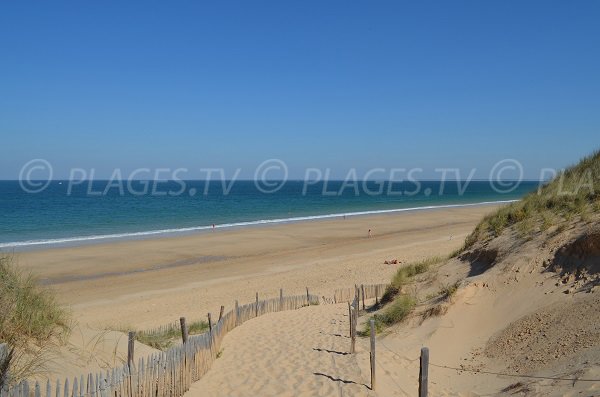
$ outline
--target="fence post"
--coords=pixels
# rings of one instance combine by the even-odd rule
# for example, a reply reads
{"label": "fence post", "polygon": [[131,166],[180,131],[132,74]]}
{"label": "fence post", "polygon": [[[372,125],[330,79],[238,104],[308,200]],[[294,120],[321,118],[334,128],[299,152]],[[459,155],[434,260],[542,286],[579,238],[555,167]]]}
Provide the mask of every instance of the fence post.
{"label": "fence post", "polygon": [[352,303],[348,302],[348,309],[349,325],[350,323],[349,330],[349,337],[352,338],[352,321],[353,317],[352,313],[351,304]]}
{"label": "fence post", "polygon": [[358,324],[358,313],[360,310],[360,303],[358,302],[358,298],[356,298],[356,300],[354,304],[354,328],[353,326],[354,332],[354,338],[356,341],[356,327]]}
{"label": "fence post", "polygon": [[361,284],[361,292],[362,296],[363,310],[367,309],[366,308],[365,303],[365,295],[364,284]]}
{"label": "fence post", "polygon": [[429,349],[426,347],[422,347],[421,350],[420,362],[419,383],[419,397],[427,397],[428,393],[428,376],[429,354]]}
{"label": "fence post", "polygon": [[182,340],[184,344],[187,343],[188,337],[188,330],[185,317],[180,317],[180,324],[181,328]]}
{"label": "fence post", "polygon": [[307,301],[307,305],[310,306],[310,301],[309,290],[307,286],[306,288],[306,293]]}
{"label": "fence post", "polygon": [[283,309],[283,289],[280,288],[280,295],[279,310],[282,311]]}
{"label": "fence post", "polygon": [[239,324],[239,304],[237,300],[235,302],[235,310],[234,308],[235,314],[235,326],[237,327]]}
{"label": "fence post", "polygon": [[376,383],[375,362],[376,364],[375,347],[375,323],[374,319],[370,319],[370,339],[371,351],[370,355],[371,383],[371,390],[375,390]]}
{"label": "fence post", "polygon": [[128,361],[127,359],[128,366],[130,370],[132,369],[134,358],[134,354],[135,338],[136,332],[134,331],[129,331],[128,334]]}
{"label": "fence post", "polygon": [[10,362],[12,354],[6,343],[0,343],[0,393],[3,387],[9,382],[9,370]]}
{"label": "fence post", "polygon": [[[351,353],[355,353],[356,331],[356,324],[357,326],[356,317],[357,309],[355,306],[353,309],[351,304],[351,315],[350,319],[351,325]],[[359,302],[355,299],[354,301],[356,305],[357,307]]]}
{"label": "fence post", "polygon": [[211,313],[209,313],[207,314],[208,320],[209,332],[212,333],[212,326]]}
{"label": "fence post", "polygon": [[259,301],[258,296],[258,292],[256,292],[256,304],[255,313],[256,313],[255,317],[258,317],[258,307]]}
{"label": "fence post", "polygon": [[378,299],[379,287],[378,285],[375,285],[375,302],[376,308],[379,304]]}
{"label": "fence post", "polygon": [[222,305],[221,304],[219,317],[218,321],[220,322],[223,316],[224,310],[224,306]]}
{"label": "fence post", "polygon": [[354,326],[354,311],[350,302],[348,302],[349,316],[350,332],[349,330],[351,346],[350,347],[350,354],[354,353],[355,347],[355,342],[354,335],[355,331]]}

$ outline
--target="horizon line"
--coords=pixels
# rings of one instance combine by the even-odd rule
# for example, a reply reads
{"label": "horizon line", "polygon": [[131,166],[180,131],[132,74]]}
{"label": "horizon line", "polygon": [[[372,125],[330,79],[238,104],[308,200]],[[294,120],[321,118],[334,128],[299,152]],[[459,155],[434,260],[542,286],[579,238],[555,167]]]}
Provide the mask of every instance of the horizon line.
{"label": "horizon line", "polygon": [[[332,182],[392,182],[396,183],[409,182],[440,182],[444,181],[455,182],[489,182],[493,181],[514,182],[548,182],[552,179],[545,180],[535,179],[484,179],[474,178],[469,180],[459,179],[423,179],[401,180],[392,180],[358,179],[354,180],[342,179],[313,180],[301,179],[247,179],[243,178],[237,179],[221,179],[215,178],[207,180],[205,179],[112,179],[102,178],[100,179],[83,179],[79,180],[63,179],[32,179],[28,181],[41,182],[76,182],[80,183],[87,182],[116,182],[114,181],[125,182],[129,181],[138,182],[237,182],[255,182],[259,181],[280,182],[309,182],[313,183]],[[0,179],[0,182],[20,182],[20,179]]]}

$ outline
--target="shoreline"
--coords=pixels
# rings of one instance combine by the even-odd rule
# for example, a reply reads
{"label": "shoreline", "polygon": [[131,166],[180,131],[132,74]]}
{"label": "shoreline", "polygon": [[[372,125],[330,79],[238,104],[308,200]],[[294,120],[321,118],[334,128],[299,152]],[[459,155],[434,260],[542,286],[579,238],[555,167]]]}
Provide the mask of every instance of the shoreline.
{"label": "shoreline", "polygon": [[500,200],[471,203],[434,205],[380,210],[373,210],[292,217],[229,223],[212,225],[181,228],[174,228],[126,233],[117,233],[101,235],[79,236],[65,238],[32,240],[0,243],[0,251],[8,249],[14,252],[24,252],[47,249],[76,247],[97,244],[127,241],[149,240],[155,238],[163,238],[187,236],[218,229],[226,230],[248,228],[268,225],[289,224],[330,219],[411,212],[445,209],[508,204],[519,200]]}

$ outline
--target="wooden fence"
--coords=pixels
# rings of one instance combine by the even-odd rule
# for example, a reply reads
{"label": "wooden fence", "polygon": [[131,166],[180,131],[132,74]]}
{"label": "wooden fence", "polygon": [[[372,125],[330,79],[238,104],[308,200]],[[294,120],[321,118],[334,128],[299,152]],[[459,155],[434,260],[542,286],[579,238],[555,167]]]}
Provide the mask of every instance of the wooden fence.
{"label": "wooden fence", "polygon": [[357,296],[358,303],[362,303],[364,310],[364,303],[366,299],[374,299],[378,300],[383,294],[388,284],[376,284],[372,285],[354,285],[356,286],[344,289],[338,289],[334,291],[333,303],[339,303],[352,302]]}
{"label": "wooden fence", "polygon": [[[62,382],[58,380],[54,383],[48,381],[44,384],[25,380],[9,388],[6,386],[0,390],[0,397],[175,397],[179,397],[189,390],[191,383],[200,379],[209,369],[219,354],[223,339],[228,332],[253,318],[269,313],[287,310],[294,310],[306,306],[322,303],[318,296],[309,294],[307,288],[307,294],[284,297],[280,290],[280,298],[258,300],[258,293],[255,302],[239,306],[236,300],[235,308],[224,314],[206,333],[188,336],[186,342],[150,356],[136,360],[131,360],[131,364],[94,374],[66,379]],[[377,299],[384,291],[385,285],[367,285],[358,292],[365,299]],[[347,290],[337,290],[333,302],[342,302]],[[158,328],[162,330],[180,329],[181,325],[174,323]],[[350,288],[354,299],[357,288]],[[358,309],[359,305],[357,297],[353,305]]]}

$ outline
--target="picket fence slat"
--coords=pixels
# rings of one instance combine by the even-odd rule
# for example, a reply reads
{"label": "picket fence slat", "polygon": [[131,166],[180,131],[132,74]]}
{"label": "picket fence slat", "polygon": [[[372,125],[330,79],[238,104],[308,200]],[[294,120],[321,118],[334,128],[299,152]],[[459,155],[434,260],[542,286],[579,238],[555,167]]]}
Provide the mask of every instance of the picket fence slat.
{"label": "picket fence slat", "polygon": [[[235,307],[225,313],[222,307],[217,323],[211,324],[210,331],[197,335],[189,335],[185,344],[179,344],[164,351],[152,354],[132,361],[131,368],[128,364],[101,372],[71,379],[57,380],[54,384],[47,379],[44,392],[39,382],[35,382],[34,389],[31,393],[28,381],[24,380],[18,384],[0,389],[0,397],[102,397],[180,397],[188,391],[192,383],[200,379],[210,368],[220,353],[223,339],[231,330],[256,317],[271,313],[290,310],[296,310],[305,306],[317,305],[323,303],[336,303],[349,302],[351,307],[351,321],[355,321],[361,301],[368,299],[379,300],[386,288],[387,284],[375,284],[336,290],[331,298],[323,298],[310,294],[306,287],[306,294],[288,296],[284,296],[281,289],[277,298],[258,300],[258,292],[254,302],[242,305],[235,301]],[[181,335],[181,323],[177,321],[151,329],[136,332],[140,336],[148,336],[158,333],[169,333],[173,335]]]}

